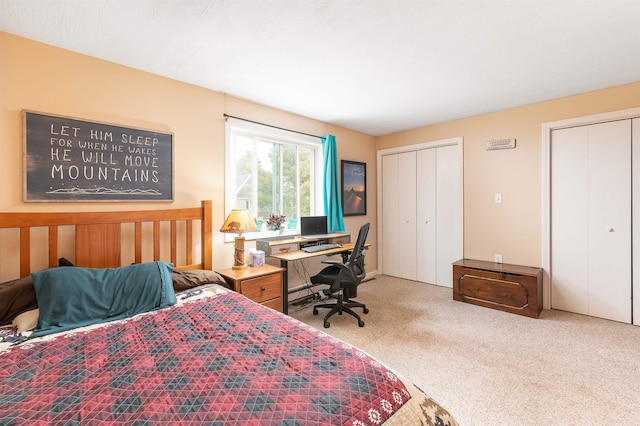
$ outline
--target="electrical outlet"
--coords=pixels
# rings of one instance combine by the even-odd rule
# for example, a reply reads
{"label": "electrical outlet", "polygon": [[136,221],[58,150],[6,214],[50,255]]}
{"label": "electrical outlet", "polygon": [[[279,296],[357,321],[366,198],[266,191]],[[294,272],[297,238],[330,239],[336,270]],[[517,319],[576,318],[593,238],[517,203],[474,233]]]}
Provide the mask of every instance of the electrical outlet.
{"label": "electrical outlet", "polygon": [[494,262],[497,263],[503,263],[503,256],[500,254],[495,254]]}

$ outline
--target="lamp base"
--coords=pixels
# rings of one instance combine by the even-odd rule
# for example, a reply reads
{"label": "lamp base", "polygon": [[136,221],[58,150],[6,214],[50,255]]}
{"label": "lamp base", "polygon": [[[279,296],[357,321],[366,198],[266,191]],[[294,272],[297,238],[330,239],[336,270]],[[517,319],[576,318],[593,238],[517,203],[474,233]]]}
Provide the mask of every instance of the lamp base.
{"label": "lamp base", "polygon": [[240,234],[235,238],[234,251],[234,264],[232,268],[235,270],[248,268],[244,261],[244,247],[245,237]]}

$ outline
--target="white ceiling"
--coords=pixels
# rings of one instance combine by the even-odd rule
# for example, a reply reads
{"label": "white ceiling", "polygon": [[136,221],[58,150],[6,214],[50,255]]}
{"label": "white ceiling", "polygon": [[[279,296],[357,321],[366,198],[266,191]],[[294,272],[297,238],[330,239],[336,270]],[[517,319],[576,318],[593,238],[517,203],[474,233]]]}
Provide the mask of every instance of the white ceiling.
{"label": "white ceiling", "polygon": [[273,0],[0,0],[0,30],[260,103],[376,136],[535,102],[640,81],[640,0],[464,0]]}

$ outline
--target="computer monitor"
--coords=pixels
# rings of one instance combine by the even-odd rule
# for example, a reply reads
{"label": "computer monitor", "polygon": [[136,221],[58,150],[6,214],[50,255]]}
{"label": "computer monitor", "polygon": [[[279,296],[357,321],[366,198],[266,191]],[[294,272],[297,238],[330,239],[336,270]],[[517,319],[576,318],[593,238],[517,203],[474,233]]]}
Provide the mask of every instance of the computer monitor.
{"label": "computer monitor", "polygon": [[326,237],[328,234],[327,216],[308,216],[300,218],[301,234],[302,237],[313,238],[322,237]]}

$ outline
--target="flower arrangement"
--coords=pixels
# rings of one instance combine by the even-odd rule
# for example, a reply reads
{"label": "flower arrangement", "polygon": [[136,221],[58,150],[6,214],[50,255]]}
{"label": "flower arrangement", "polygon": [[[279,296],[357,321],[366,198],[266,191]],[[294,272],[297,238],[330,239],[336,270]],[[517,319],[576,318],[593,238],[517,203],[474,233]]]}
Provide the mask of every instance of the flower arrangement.
{"label": "flower arrangement", "polygon": [[284,215],[279,215],[271,213],[266,223],[270,230],[277,230],[279,231],[284,229],[284,223],[286,220],[286,216]]}

